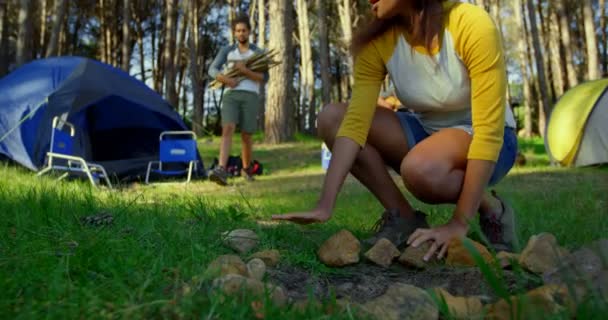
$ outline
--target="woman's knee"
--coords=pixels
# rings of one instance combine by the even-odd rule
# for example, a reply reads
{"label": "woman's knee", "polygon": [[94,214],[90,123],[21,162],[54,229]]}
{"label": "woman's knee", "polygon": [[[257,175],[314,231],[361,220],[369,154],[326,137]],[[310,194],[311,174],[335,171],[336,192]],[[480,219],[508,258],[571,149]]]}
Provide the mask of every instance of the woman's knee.
{"label": "woman's knee", "polygon": [[446,175],[445,165],[435,159],[430,159],[419,154],[412,153],[407,155],[403,160],[401,164],[400,171],[403,180],[408,190],[414,194],[419,199],[422,193],[425,193],[430,190],[435,190],[438,185],[441,185],[441,181]]}
{"label": "woman's knee", "polygon": [[337,130],[341,122],[345,112],[345,108],[344,104],[338,104],[329,104],[323,107],[323,108],[319,113],[317,117],[317,124],[319,136],[323,139],[328,134]]}

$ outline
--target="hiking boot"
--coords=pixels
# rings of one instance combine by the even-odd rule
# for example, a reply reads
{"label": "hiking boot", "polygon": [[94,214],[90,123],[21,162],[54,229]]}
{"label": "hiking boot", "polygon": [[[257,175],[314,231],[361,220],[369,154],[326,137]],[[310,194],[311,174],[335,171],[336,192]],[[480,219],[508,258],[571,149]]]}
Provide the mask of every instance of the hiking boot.
{"label": "hiking boot", "polygon": [[247,167],[249,168],[242,168],[241,171],[241,176],[245,178],[245,180],[251,182],[255,180],[254,176],[252,172],[252,167]]}
{"label": "hiking boot", "polygon": [[418,228],[430,228],[426,220],[426,214],[420,211],[415,211],[415,218],[411,219],[404,218],[400,216],[399,210],[395,209],[391,209],[385,211],[380,219],[376,223],[372,229],[376,231],[375,235],[367,239],[363,240],[364,244],[372,246],[381,238],[385,238],[392,242],[396,247],[400,248],[404,245],[411,234]]}
{"label": "hiking boot", "polygon": [[222,186],[226,186],[228,183],[228,178],[229,174],[228,173],[223,167],[219,166],[215,168],[210,171],[209,176],[210,181],[212,181]]}
{"label": "hiking boot", "polygon": [[501,214],[490,214],[480,215],[479,220],[481,230],[489,242],[496,252],[503,251],[512,252],[516,243],[515,220],[515,216],[513,208],[501,198],[500,198],[493,189],[491,192],[492,196],[499,200],[501,204]]}

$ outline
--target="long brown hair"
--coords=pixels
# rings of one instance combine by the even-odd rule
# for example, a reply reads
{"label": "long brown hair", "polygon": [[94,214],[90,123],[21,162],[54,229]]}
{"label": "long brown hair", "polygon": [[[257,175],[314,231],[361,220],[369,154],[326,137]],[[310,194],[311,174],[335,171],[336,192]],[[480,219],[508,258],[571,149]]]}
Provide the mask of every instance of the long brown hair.
{"label": "long brown hair", "polygon": [[[402,0],[403,6],[407,6],[411,15],[405,18],[398,15],[390,19],[378,19],[374,17],[370,22],[363,27],[359,29],[353,40],[351,48],[353,55],[356,56],[365,45],[381,35],[395,25],[400,25],[416,39],[423,39],[426,50],[430,52],[432,48],[433,36],[431,32],[432,24],[443,20],[443,10],[440,5],[447,0]],[[438,5],[441,10],[437,13],[431,13],[432,8]]]}

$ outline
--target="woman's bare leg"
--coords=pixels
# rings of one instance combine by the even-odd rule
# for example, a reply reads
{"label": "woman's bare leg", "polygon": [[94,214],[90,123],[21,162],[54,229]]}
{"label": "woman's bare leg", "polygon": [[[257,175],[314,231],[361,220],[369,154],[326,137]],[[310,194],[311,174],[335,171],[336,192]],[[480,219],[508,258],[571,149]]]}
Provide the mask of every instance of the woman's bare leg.
{"label": "woman's bare leg", "polygon": [[[366,187],[370,190],[386,209],[398,209],[402,217],[413,218],[413,209],[401,192],[388,172],[387,165],[397,169],[408,151],[407,141],[398,118],[393,111],[377,107],[365,147],[360,152],[350,172]],[[332,104],[325,107],[318,117],[318,130],[319,134],[329,148],[332,149],[335,138],[346,111],[346,104]]]}

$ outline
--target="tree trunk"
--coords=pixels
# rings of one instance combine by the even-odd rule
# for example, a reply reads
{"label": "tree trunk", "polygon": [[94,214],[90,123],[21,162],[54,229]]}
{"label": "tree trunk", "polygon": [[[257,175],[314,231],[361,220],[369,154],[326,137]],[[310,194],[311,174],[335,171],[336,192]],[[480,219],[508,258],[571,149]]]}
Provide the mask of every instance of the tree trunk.
{"label": "tree trunk", "polygon": [[[258,33],[257,44],[259,48],[264,48],[266,45],[266,0],[257,0],[258,24]],[[259,127],[263,129],[265,126],[265,118],[266,96],[266,85],[265,83],[260,86],[260,97],[258,113],[258,123]]]}
{"label": "tree trunk", "polygon": [[594,80],[599,79],[599,62],[597,41],[595,27],[594,15],[592,9],[591,0],[582,0],[583,8],[584,23],[586,44],[587,49],[588,65],[588,80]]}
{"label": "tree trunk", "polygon": [[354,82],[353,67],[353,61],[352,54],[350,54],[350,46],[352,42],[352,19],[351,10],[352,0],[337,0],[339,19],[340,17],[340,23],[342,34],[341,45],[342,52],[344,57],[346,57],[347,70],[345,72],[348,76],[349,81],[348,82],[352,84]]}
{"label": "tree trunk", "polygon": [[198,59],[200,55],[198,50],[199,48],[199,24],[200,12],[197,0],[189,0],[191,18],[189,24],[190,28],[189,32],[188,41],[189,53],[190,57],[189,61],[190,81],[192,86],[193,100],[193,111],[192,128],[195,133],[200,136],[204,135],[203,118],[204,120],[203,95],[203,88],[199,74],[199,68]]}
{"label": "tree trunk", "polygon": [[[530,86],[527,68],[530,64],[528,60],[528,56],[526,50],[526,46],[525,37],[517,37],[517,44],[520,67],[522,82],[523,99],[522,104],[524,107],[524,133],[525,137],[532,137],[532,121],[530,104],[531,102]],[[526,29],[524,23],[522,11],[522,5],[521,0],[513,0],[514,18],[518,30],[521,30],[520,34],[525,35],[526,33]]]}
{"label": "tree trunk", "polygon": [[317,7],[318,13],[317,17],[319,28],[319,58],[321,78],[321,89],[322,107],[330,103],[331,101],[331,83],[330,64],[329,41],[329,37],[327,13],[327,2],[323,0],[317,0]]}
{"label": "tree trunk", "polygon": [[31,55],[30,48],[32,28],[31,17],[31,8],[32,0],[20,0],[19,4],[18,23],[19,28],[18,31],[16,46],[16,63],[17,67],[22,65],[27,62],[31,60]]}
{"label": "tree trunk", "polygon": [[238,8],[238,1],[236,0],[228,0],[229,13],[228,14],[228,23],[230,30],[229,35],[228,33],[229,40],[230,45],[234,42],[233,35],[232,24],[236,17]]}
{"label": "tree trunk", "polygon": [[46,52],[46,47],[47,43],[46,39],[47,31],[47,25],[48,11],[47,0],[41,0],[40,3],[40,36],[40,40],[39,44],[41,52]]}
{"label": "tree trunk", "polygon": [[61,29],[63,25],[66,8],[67,0],[55,0],[55,6],[53,11],[52,20],[52,28],[49,41],[46,52],[45,56],[47,57],[56,56],[58,52],[58,44],[60,37]]}
{"label": "tree trunk", "polygon": [[606,28],[607,27],[606,10],[606,0],[600,0],[598,5],[600,12],[600,17],[599,17],[601,33],[601,46],[602,50],[601,54],[602,78],[608,76],[608,47],[607,49],[608,41],[608,36]]}
{"label": "tree trunk", "polygon": [[131,17],[130,10],[130,0],[123,0],[123,5],[122,36],[122,56],[121,60],[122,64],[122,69],[128,73],[129,73],[130,69],[131,52],[130,51],[131,46],[130,43],[130,30],[129,26]]}
{"label": "tree trunk", "polygon": [[270,22],[270,30],[269,49],[277,51],[277,59],[282,63],[270,70],[270,78],[266,111],[265,137],[267,142],[276,144],[290,140],[293,134],[293,129],[289,126],[293,112],[291,96],[293,88],[292,84],[293,74],[293,51],[292,36],[294,27],[292,14],[293,8],[293,4],[291,0],[274,0],[270,2],[269,11],[274,15]]}
{"label": "tree trunk", "polygon": [[[543,56],[538,27],[533,0],[527,0],[527,6],[533,45],[536,65],[538,74],[537,75],[539,84],[540,100],[542,103],[542,109],[544,110],[544,114],[550,114],[550,108],[549,93],[547,87],[545,71],[543,63]],[[539,123],[539,131],[542,137],[544,135],[544,126],[540,126],[540,120]]]}
{"label": "tree trunk", "polygon": [[176,45],[175,36],[175,16],[177,0],[166,0],[166,22],[164,31],[165,33],[164,57],[165,87],[165,95],[169,103],[177,110],[179,102],[176,87],[176,74],[174,62],[175,49]]}
{"label": "tree trunk", "polygon": [[[304,119],[315,116],[314,89],[314,76],[310,32],[307,1],[305,0],[296,0],[299,29],[301,66],[300,67],[300,87],[301,91],[300,100],[300,104],[302,107],[302,115]],[[307,126],[309,132],[313,132],[314,122],[309,119],[301,122]]]}
{"label": "tree trunk", "polygon": [[9,53],[8,30],[8,16],[9,6],[8,2],[0,2],[0,78],[8,73],[9,61]]}
{"label": "tree trunk", "polygon": [[257,0],[258,23],[258,34],[257,43],[258,47],[262,48],[265,47],[266,31],[266,13],[265,0]]}
{"label": "tree trunk", "polygon": [[554,3],[556,7],[558,17],[560,21],[561,37],[561,43],[564,50],[566,72],[568,83],[568,88],[571,88],[577,85],[578,83],[577,73],[574,66],[573,58],[574,56],[572,48],[573,45],[571,39],[570,29],[568,18],[568,14],[565,9],[565,6],[568,0],[556,0]]}
{"label": "tree trunk", "polygon": [[549,40],[550,52],[549,56],[551,61],[552,79],[553,88],[556,98],[558,98],[562,96],[564,92],[564,77],[563,79],[564,72],[562,66],[562,60],[559,41],[560,34],[559,21],[555,8],[554,3],[550,3],[550,17],[549,26],[550,30],[549,35]]}

